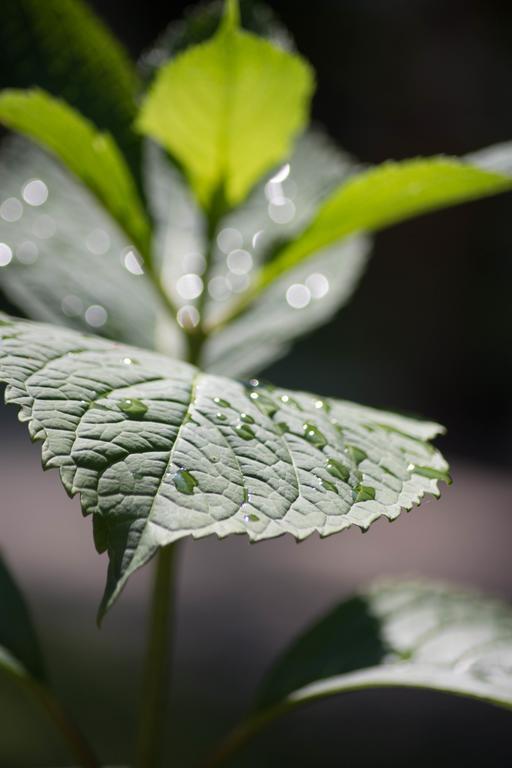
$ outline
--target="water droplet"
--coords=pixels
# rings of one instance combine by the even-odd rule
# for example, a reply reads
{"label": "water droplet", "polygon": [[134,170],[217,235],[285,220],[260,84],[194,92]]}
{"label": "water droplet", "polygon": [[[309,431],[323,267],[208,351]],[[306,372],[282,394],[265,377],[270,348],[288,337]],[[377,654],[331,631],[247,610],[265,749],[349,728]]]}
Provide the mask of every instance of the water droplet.
{"label": "water droplet", "polygon": [[133,246],[130,246],[121,253],[121,261],[127,271],[134,275],[139,276],[144,274],[143,265],[143,261],[141,257],[137,252]]}
{"label": "water droplet", "polygon": [[305,285],[299,284],[293,284],[286,290],[286,300],[289,306],[295,309],[301,309],[306,307],[311,302],[311,292]]}
{"label": "water droplet", "polygon": [[122,359],[122,363],[126,365],[132,365],[137,362],[133,359],[129,357],[126,357]]}
{"label": "water droplet", "polygon": [[7,244],[0,242],[0,267],[4,267],[8,265],[12,260],[13,255],[11,248]]}
{"label": "water droplet", "polygon": [[140,418],[146,413],[148,409],[146,405],[140,400],[135,398],[125,398],[119,402],[119,409],[129,416],[135,418]]}
{"label": "water droplet", "polygon": [[17,198],[11,197],[5,200],[0,206],[0,217],[5,221],[11,223],[19,220],[23,213],[23,207],[21,202]]}
{"label": "water droplet", "polygon": [[260,382],[258,379],[254,378],[253,378],[249,380],[249,385],[254,388],[258,387],[260,386]]}
{"label": "water droplet", "polygon": [[353,495],[356,502],[361,502],[375,499],[375,488],[366,485],[358,484],[354,490]]}
{"label": "water droplet", "polygon": [[224,408],[228,408],[232,406],[231,405],[230,402],[224,399],[219,397],[215,397],[213,400],[215,404],[216,404]]}
{"label": "water droplet", "polygon": [[181,493],[189,495],[192,495],[196,486],[197,488],[198,482],[194,476],[188,471],[184,469],[180,469],[171,476],[177,490]]}
{"label": "water droplet", "polygon": [[204,289],[202,277],[195,273],[189,273],[181,276],[176,283],[176,289],[181,298],[188,300],[194,299],[200,296]]}
{"label": "water droplet", "polygon": [[196,307],[192,305],[183,305],[178,311],[176,316],[178,324],[185,329],[191,329],[197,327],[200,322],[200,314]]}
{"label": "water droplet", "polygon": [[236,275],[246,275],[252,268],[253,264],[253,260],[251,255],[248,251],[240,249],[235,249],[228,254],[227,259],[227,265],[229,270]]}
{"label": "water droplet", "polygon": [[225,277],[221,276],[216,276],[211,279],[208,284],[208,292],[213,299],[217,301],[225,301],[231,294],[231,288]]}
{"label": "water droplet", "polygon": [[285,434],[285,433],[290,431],[289,425],[286,422],[282,421],[280,422],[279,422],[275,425],[276,429],[276,431],[280,434]]}
{"label": "water droplet", "polygon": [[223,253],[228,254],[232,251],[238,248],[241,248],[243,244],[243,237],[240,231],[234,228],[228,228],[221,229],[217,236],[217,243],[218,247]]}
{"label": "water droplet", "polygon": [[75,295],[70,294],[64,297],[61,302],[61,307],[64,314],[69,317],[77,317],[83,314],[84,309],[84,305],[82,299]]}
{"label": "water droplet", "polygon": [[305,284],[314,299],[319,299],[324,297],[329,292],[329,280],[322,274],[318,273],[314,273],[306,277]]}
{"label": "water droplet", "polygon": [[262,235],[264,234],[264,230],[260,230],[256,232],[255,232],[253,236],[251,241],[253,249],[257,248],[261,240]]}
{"label": "water droplet", "polygon": [[244,422],[249,424],[253,424],[255,423],[255,419],[249,414],[242,412],[240,415],[240,419]]}
{"label": "water droplet", "polygon": [[243,519],[246,523],[251,522],[259,522],[260,520],[259,516],[253,513],[248,513],[250,514],[245,514]]}
{"label": "water droplet", "polygon": [[280,398],[281,402],[286,405],[294,407],[296,410],[303,411],[303,410],[302,406],[298,403],[298,401],[288,395],[282,395]]}
{"label": "water droplet", "polygon": [[358,465],[365,459],[368,457],[365,451],[357,447],[352,445],[348,445],[345,449],[345,454],[348,456]]}
{"label": "water droplet", "polygon": [[270,180],[270,182],[278,184],[284,182],[288,177],[290,173],[291,167],[289,163],[287,163],[282,166]]}
{"label": "water droplet", "polygon": [[316,400],[314,404],[316,409],[318,410],[322,410],[328,413],[331,411],[331,405],[326,401],[319,399],[317,400]]}
{"label": "water droplet", "polygon": [[420,466],[413,464],[409,464],[408,471],[418,475],[437,480],[444,482],[448,485],[452,483],[452,479],[450,475],[447,471],[439,470],[430,467]]}
{"label": "water droplet", "polygon": [[28,265],[35,263],[37,261],[39,254],[38,246],[32,241],[26,240],[16,246],[16,257],[19,262],[23,264]]}
{"label": "water droplet", "polygon": [[105,308],[100,305],[91,305],[86,309],[84,317],[87,324],[94,328],[100,328],[106,324],[108,318],[108,314]]}
{"label": "water droplet", "polygon": [[[88,250],[95,255],[103,255],[108,252],[110,245],[110,238],[107,232],[98,228],[91,231],[86,238],[85,243]],[[126,261],[127,256],[125,256],[125,267],[131,271],[132,271],[127,264]]]}
{"label": "water droplet", "polygon": [[319,481],[319,485],[324,489],[335,493],[338,494],[338,489],[335,484],[329,481],[322,478],[320,478]]}
{"label": "water droplet", "polygon": [[277,413],[279,409],[275,402],[270,397],[265,394],[261,392],[252,391],[249,395],[250,400],[257,406],[259,410],[270,418]]}
{"label": "water droplet", "polygon": [[325,466],[327,471],[333,476],[345,482],[347,482],[349,478],[350,474],[349,470],[344,464],[337,460],[332,458],[327,461]]}
{"label": "water droplet", "polygon": [[306,440],[317,447],[323,449],[327,445],[327,441],[324,435],[315,425],[310,422],[306,422],[303,426],[303,435]]}
{"label": "water droplet", "polygon": [[235,426],[235,431],[239,437],[245,440],[250,440],[255,438],[255,434],[252,428],[247,424],[242,423]]}
{"label": "water droplet", "polygon": [[217,412],[216,414],[216,418],[221,421],[225,421],[227,420],[227,416],[224,414],[220,412]]}
{"label": "water droplet", "polygon": [[32,179],[25,184],[22,189],[22,196],[24,201],[28,204],[35,207],[39,206],[45,203],[48,197],[48,187],[41,179]]}

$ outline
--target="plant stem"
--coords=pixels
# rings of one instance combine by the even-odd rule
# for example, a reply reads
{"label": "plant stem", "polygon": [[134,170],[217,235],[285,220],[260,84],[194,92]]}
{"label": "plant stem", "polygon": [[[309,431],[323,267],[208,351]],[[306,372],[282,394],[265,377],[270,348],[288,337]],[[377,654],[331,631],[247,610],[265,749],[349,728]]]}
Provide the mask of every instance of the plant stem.
{"label": "plant stem", "polygon": [[138,735],[136,745],[134,768],[156,768],[160,763],[169,691],[169,679],[172,635],[171,630],[174,611],[174,578],[177,550],[177,544],[172,544],[161,550],[157,556],[154,578],[148,642],[146,654]]}
{"label": "plant stem", "polygon": [[200,768],[218,768],[228,760],[251,740],[267,725],[277,718],[285,714],[293,708],[293,703],[286,701],[252,715],[235,727],[215,749],[210,754],[205,761],[200,764]]}
{"label": "plant stem", "polygon": [[65,711],[56,697],[45,687],[39,684],[32,682],[28,684],[30,688],[41,703],[52,721],[62,736],[68,747],[70,753],[80,768],[100,768],[100,762],[95,756],[78,728]]}

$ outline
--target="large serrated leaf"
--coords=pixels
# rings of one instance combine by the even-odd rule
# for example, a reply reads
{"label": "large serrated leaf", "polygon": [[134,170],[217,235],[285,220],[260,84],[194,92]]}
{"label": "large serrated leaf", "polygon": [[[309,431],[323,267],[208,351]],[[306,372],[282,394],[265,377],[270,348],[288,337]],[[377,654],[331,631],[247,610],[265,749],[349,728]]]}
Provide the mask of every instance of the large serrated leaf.
{"label": "large serrated leaf", "polygon": [[53,153],[74,174],[80,179],[112,216],[144,256],[148,253],[150,244],[150,227],[133,178],[116,143],[108,133],[102,133],[89,121],[63,101],[59,100],[40,90],[21,91],[17,90],[7,90],[0,93],[0,123],[28,137]]}
{"label": "large serrated leaf", "polygon": [[138,124],[143,132],[160,142],[182,165],[198,198],[203,206],[209,209],[220,190],[231,207],[242,200],[256,181],[288,152],[292,141],[305,125],[313,84],[313,77],[309,66],[297,56],[276,47],[270,43],[238,28],[236,2],[229,0],[225,17],[216,35],[209,41],[190,48],[162,67],[141,109]]}
{"label": "large serrated leaf", "polygon": [[442,430],[438,426],[336,400],[321,400],[313,395],[242,383],[201,372],[194,366],[143,350],[119,345],[64,329],[5,318],[0,329],[0,380],[7,384],[6,401],[18,405],[33,439],[43,439],[43,466],[58,468],[68,493],[80,495],[84,514],[93,513],[97,548],[109,550],[110,564],[104,608],[111,604],[132,572],[146,563],[159,548],[186,536],[245,534],[254,542],[288,533],[300,540],[317,531],[323,537],[357,524],[364,531],[377,518],[396,519],[402,508],[409,509],[427,493],[438,494],[437,479],[448,479],[446,463],[428,441]]}
{"label": "large serrated leaf", "polygon": [[17,676],[23,677],[28,676],[41,681],[45,677],[43,661],[41,651],[25,600],[10,573],[2,557],[0,555],[0,667]]}
{"label": "large serrated leaf", "polygon": [[512,609],[501,602],[457,588],[428,582],[400,582],[390,581],[376,584],[340,605],[296,641],[270,673],[260,693],[257,709],[262,710],[286,704],[290,707],[313,700],[349,691],[375,687],[421,687],[475,698],[512,708]]}

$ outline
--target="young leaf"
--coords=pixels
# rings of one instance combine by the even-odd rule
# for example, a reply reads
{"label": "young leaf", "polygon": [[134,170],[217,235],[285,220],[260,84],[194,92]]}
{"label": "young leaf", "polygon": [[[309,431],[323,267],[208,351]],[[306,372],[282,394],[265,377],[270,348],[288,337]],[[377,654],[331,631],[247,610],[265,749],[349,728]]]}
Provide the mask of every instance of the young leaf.
{"label": "young leaf", "polygon": [[102,130],[111,133],[127,158],[134,173],[140,172],[140,138],[133,130],[139,84],[134,65],[120,44],[87,4],[80,0],[17,0],[2,0],[2,23],[0,27],[0,70],[2,74],[1,87],[18,88],[40,87],[65,100]]}
{"label": "young leaf", "polygon": [[248,294],[241,300],[240,312],[271,282],[308,258],[316,251],[357,233],[376,231],[422,213],[506,191],[512,188],[512,177],[484,170],[454,158],[435,157],[398,162],[388,162],[355,176],[341,186],[320,208],[309,225],[298,238],[286,244],[260,272]]}
{"label": "young leaf", "polygon": [[199,200],[206,209],[211,208],[215,195],[222,194],[230,207],[239,203],[258,179],[288,152],[292,141],[305,124],[313,85],[313,75],[308,65],[301,59],[239,28],[236,2],[229,0],[223,21],[213,38],[180,54],[161,69],[142,107],[138,123],[140,129],[163,145],[182,165]]}
{"label": "young leaf", "polygon": [[67,104],[40,90],[23,91],[7,90],[0,93],[0,122],[15,131],[22,133],[55,154],[63,164],[83,182],[109,212],[144,256],[148,253],[150,236],[149,224],[130,172],[115,142],[109,134],[101,133],[87,120]]}
{"label": "young leaf", "polygon": [[312,395],[230,380],[200,372],[195,366],[143,350],[120,345],[64,329],[10,319],[4,317],[0,330],[0,381],[7,383],[6,402],[17,404],[33,438],[43,440],[43,463],[46,468],[56,467],[69,494],[80,494],[84,514],[93,513],[97,548],[110,551],[110,568],[103,610],[112,603],[131,573],[146,563],[159,548],[186,536],[245,534],[254,541],[289,533],[301,540],[316,531],[325,536],[355,525],[365,531],[379,516],[395,520],[402,508],[409,509],[427,493],[438,495],[437,480],[448,480],[446,463],[428,441],[442,430],[438,426],[336,400],[322,400]]}
{"label": "young leaf", "polygon": [[271,671],[260,693],[256,710],[276,707],[291,708],[315,699],[359,689],[381,687],[421,687],[475,698],[512,708],[512,676],[510,672],[512,653],[512,609],[507,605],[457,588],[425,582],[391,582],[377,584],[343,603],[300,637]]}
{"label": "young leaf", "polygon": [[23,677],[27,675],[39,681],[44,679],[44,666],[41,652],[36,634],[26,605],[22,595],[9,572],[3,559],[0,555],[0,668],[4,668],[10,672]]}

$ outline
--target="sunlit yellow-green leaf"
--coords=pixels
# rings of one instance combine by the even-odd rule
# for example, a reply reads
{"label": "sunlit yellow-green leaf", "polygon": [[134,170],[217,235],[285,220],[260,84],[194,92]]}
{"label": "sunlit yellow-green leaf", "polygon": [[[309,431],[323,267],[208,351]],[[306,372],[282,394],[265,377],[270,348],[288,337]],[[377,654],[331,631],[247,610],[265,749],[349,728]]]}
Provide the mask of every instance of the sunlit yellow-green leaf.
{"label": "sunlit yellow-green leaf", "polygon": [[162,68],[142,108],[138,123],[140,129],[161,143],[182,165],[198,198],[205,207],[209,207],[216,192],[222,189],[228,205],[234,205],[242,200],[257,180],[286,154],[294,137],[305,125],[314,78],[310,68],[299,56],[291,54],[254,35],[239,29],[235,4],[231,3],[218,31],[210,41],[187,50]]}
{"label": "sunlit yellow-green leaf", "polygon": [[376,231],[396,223],[433,210],[495,194],[512,188],[512,178],[499,173],[490,172],[454,158],[436,157],[387,163],[364,172],[350,179],[331,195],[321,207],[302,235],[284,246],[276,256],[261,272],[254,285],[254,292],[258,293],[276,278],[317,251],[356,233]]}
{"label": "sunlit yellow-green leaf", "polygon": [[115,219],[142,253],[147,253],[149,245],[149,224],[130,172],[113,138],[107,133],[100,133],[94,125],[67,104],[43,91],[36,89],[27,91],[19,90],[6,90],[0,93],[0,122],[9,128],[25,135],[56,155],[63,164],[83,182]]}

